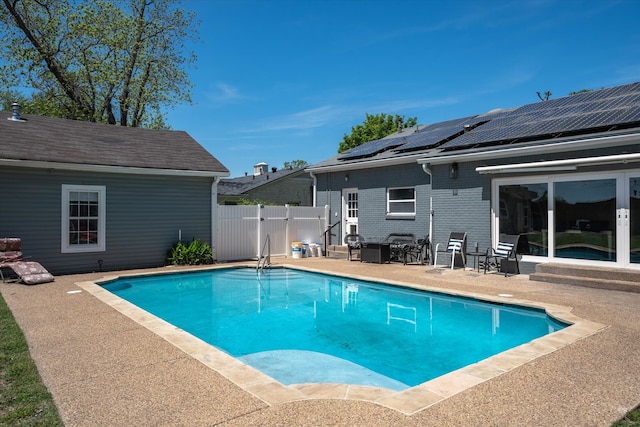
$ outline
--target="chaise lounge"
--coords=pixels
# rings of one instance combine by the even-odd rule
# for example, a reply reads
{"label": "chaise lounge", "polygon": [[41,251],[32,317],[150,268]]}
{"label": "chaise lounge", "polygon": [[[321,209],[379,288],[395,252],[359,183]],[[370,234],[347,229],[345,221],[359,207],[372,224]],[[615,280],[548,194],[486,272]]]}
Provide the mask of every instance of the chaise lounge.
{"label": "chaise lounge", "polygon": [[3,274],[3,269],[9,269],[13,271],[17,277],[17,280],[25,284],[39,284],[54,281],[54,277],[39,263],[34,261],[25,261],[22,254],[21,243],[21,238],[2,238],[0,241],[0,277],[5,284],[8,281]]}

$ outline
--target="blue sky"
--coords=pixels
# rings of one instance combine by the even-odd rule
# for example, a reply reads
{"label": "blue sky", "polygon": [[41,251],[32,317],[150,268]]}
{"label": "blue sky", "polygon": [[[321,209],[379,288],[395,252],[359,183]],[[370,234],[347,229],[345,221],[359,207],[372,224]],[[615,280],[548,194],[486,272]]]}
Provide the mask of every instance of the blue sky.
{"label": "blue sky", "polygon": [[229,169],[231,178],[243,175],[260,161],[281,168],[286,161],[301,159],[313,164],[335,155],[341,139],[365,119],[365,114],[395,114],[417,118],[420,125],[539,101],[536,92],[552,91],[552,99],[583,89],[595,89],[640,81],[640,0],[518,0],[514,1],[482,0],[194,0],[185,2],[185,7],[196,11],[200,22],[200,42],[190,46],[198,57],[197,68],[188,70],[194,86],[193,105],[179,104],[168,112],[168,122],[173,129],[186,131]]}

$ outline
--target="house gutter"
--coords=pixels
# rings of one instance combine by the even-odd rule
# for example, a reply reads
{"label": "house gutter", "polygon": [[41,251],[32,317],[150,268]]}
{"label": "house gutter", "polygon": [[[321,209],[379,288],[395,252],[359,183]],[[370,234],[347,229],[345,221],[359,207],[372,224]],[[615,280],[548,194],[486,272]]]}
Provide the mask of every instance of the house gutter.
{"label": "house gutter", "polygon": [[626,154],[606,156],[601,156],[571,159],[512,164],[477,167],[476,171],[481,174],[504,173],[527,172],[541,172],[552,171],[575,170],[580,166],[589,166],[615,164],[622,164],[640,161],[640,153],[634,153],[630,154]]}
{"label": "house gutter", "polygon": [[[433,202],[432,196],[430,194],[430,200],[429,213],[430,217],[429,228],[429,240],[432,241],[433,239],[433,221],[434,217]],[[422,169],[424,173],[428,174],[430,177],[430,183],[432,189],[433,187],[433,177],[432,172],[429,168],[427,163],[423,163],[422,165]],[[429,248],[429,246],[426,247]]]}
{"label": "house gutter", "polygon": [[[317,177],[313,172],[309,171],[308,171],[313,180],[313,190],[312,194],[313,194],[312,206],[315,207],[316,207],[317,202],[317,198],[316,194],[317,190]],[[307,172],[306,169],[305,172]]]}
{"label": "house gutter", "polygon": [[213,253],[214,261],[216,260],[216,242],[217,220],[217,211],[218,213],[217,204],[217,185],[220,179],[219,177],[213,177],[211,184],[211,245]]}
{"label": "house gutter", "polygon": [[193,170],[163,169],[134,167],[99,165],[91,165],[67,163],[39,161],[35,161],[8,159],[0,159],[0,166],[23,167],[56,170],[64,170],[88,172],[116,173],[125,174],[151,175],[174,176],[207,177],[229,177],[229,172],[221,172]]}
{"label": "house gutter", "polygon": [[305,169],[305,171],[310,172],[320,173],[341,172],[367,169],[413,163],[422,156],[424,156],[424,153],[420,154],[416,154],[408,156],[404,156],[398,157],[398,156],[381,159],[369,160],[358,162],[354,162],[336,165],[336,164],[325,166],[314,167]]}

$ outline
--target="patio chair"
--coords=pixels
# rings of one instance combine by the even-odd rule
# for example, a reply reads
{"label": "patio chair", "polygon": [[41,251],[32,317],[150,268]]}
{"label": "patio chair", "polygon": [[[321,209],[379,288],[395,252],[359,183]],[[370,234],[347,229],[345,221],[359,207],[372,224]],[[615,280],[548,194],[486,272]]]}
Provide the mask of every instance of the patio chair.
{"label": "patio chair", "polygon": [[4,238],[0,240],[0,277],[4,283],[8,282],[1,270],[7,268],[13,271],[17,277],[17,281],[21,281],[25,284],[36,284],[50,282],[55,279],[40,263],[33,261],[25,261],[23,257],[20,238]]}
{"label": "patio chair", "polygon": [[508,263],[510,261],[514,261],[516,274],[520,274],[517,255],[518,245],[520,237],[519,235],[500,234],[499,240],[495,249],[491,248],[487,249],[487,253],[484,262],[484,271],[485,275],[489,269],[494,268],[499,271],[504,271],[506,277],[508,277],[509,268]]}
{"label": "patio chair", "polygon": [[360,257],[360,255],[362,244],[365,240],[361,235],[357,234],[347,234],[344,239],[345,246],[347,244],[348,254],[348,260],[352,262],[353,255],[356,251]]}
{"label": "patio chair", "polygon": [[451,269],[454,268],[456,256],[461,260],[464,268],[466,268],[466,232],[451,232],[446,246],[441,246],[442,243],[438,243],[435,248],[434,265],[436,269],[437,265],[438,254],[445,254],[451,256]]}
{"label": "patio chair", "polygon": [[415,235],[410,233],[391,233],[385,238],[384,243],[389,244],[390,252],[390,260],[401,261],[406,265],[405,253],[405,249],[409,246],[416,244]]}
{"label": "patio chair", "polygon": [[404,249],[404,253],[403,257],[405,265],[412,259],[421,264],[425,264],[425,262],[429,261],[430,255],[430,244],[429,237],[427,234],[425,237],[410,245],[405,245]]}

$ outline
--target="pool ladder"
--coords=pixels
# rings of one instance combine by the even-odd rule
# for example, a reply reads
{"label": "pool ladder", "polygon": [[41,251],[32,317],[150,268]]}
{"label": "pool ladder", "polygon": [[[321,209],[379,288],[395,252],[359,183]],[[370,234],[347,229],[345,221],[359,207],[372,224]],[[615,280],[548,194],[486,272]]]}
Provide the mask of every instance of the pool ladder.
{"label": "pool ladder", "polygon": [[[261,250],[256,268],[256,270],[259,274],[265,267],[269,267],[271,265],[270,258],[270,236],[271,235],[267,234],[265,241]],[[265,253],[265,248],[266,250],[266,256]]]}

